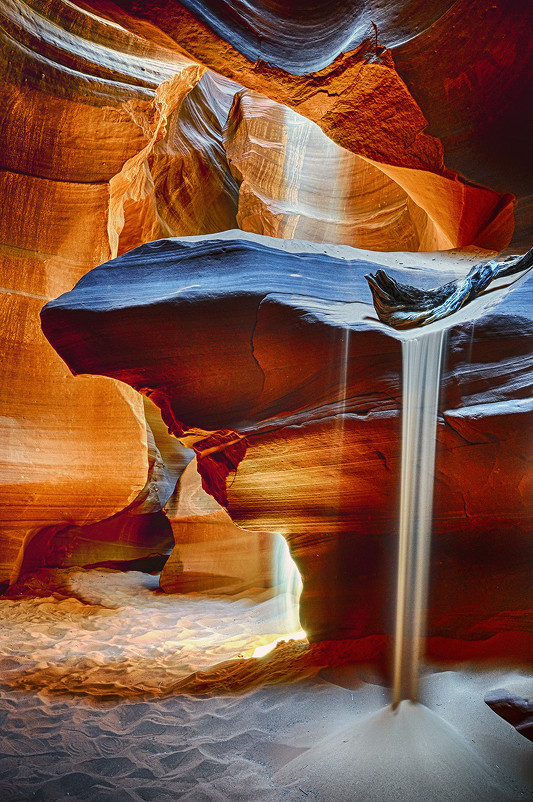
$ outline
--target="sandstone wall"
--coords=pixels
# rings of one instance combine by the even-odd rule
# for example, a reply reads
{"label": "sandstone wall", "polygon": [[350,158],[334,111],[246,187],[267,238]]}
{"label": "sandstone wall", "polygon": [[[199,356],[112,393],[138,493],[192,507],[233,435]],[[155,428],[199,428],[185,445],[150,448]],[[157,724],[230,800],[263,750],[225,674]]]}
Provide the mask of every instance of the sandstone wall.
{"label": "sandstone wall", "polygon": [[[167,117],[201,76],[202,69],[110,24],[61,3],[50,3],[46,6],[6,2],[1,43],[2,77],[0,112],[2,134],[0,183],[4,200],[0,211],[2,335],[1,414],[1,489],[0,580],[15,580],[22,562],[22,549],[41,528],[85,525],[112,516],[131,504],[146,484],[151,461],[142,398],[121,383],[92,376],[74,378],[40,333],[39,312],[45,302],[72,287],[88,270],[117,253],[125,215],[132,217],[131,203],[142,204],[146,180],[144,161],[156,142],[164,135]],[[161,229],[142,214],[135,225],[146,239]]]}

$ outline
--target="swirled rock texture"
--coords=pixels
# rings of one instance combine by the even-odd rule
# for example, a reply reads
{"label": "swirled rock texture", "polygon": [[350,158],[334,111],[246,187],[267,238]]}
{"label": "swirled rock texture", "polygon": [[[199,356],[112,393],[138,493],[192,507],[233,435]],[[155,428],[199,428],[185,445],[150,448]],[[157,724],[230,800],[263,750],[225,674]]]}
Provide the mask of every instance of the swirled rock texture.
{"label": "swirled rock texture", "polygon": [[525,252],[531,245],[531,221],[533,169],[527,136],[533,122],[533,108],[525,100],[533,90],[531,63],[533,45],[529,32],[533,19],[533,10],[527,0],[510,1],[506,0],[462,0],[448,4],[448,10],[430,25],[422,25],[416,35],[407,37],[392,47],[396,67],[429,122],[428,132],[439,138],[444,148],[447,165],[481,184],[516,195],[515,229],[510,253]]}
{"label": "swirled rock texture", "polygon": [[154,146],[149,167],[154,185],[155,202],[163,233],[167,236],[205,234],[235,228],[238,200],[238,187],[230,171],[222,139],[222,134],[234,96],[240,87],[232,82],[207,71],[169,118],[166,136]]}
{"label": "swirled rock texture", "polygon": [[[532,113],[522,99],[533,89],[529,63],[530,44],[523,40],[531,23],[531,9],[525,1],[509,7],[509,0],[443,3],[428,9],[422,4],[400,4],[395,0],[370,6],[345,8],[345,4],[314,4],[312,13],[297,6],[286,9],[268,4],[240,4],[235,9],[218,3],[215,10],[207,11],[203,4],[171,2],[164,4],[124,0],[112,5],[93,0],[91,5],[132,30],[142,30],[147,37],[156,37],[163,30],[180,49],[213,70],[288,107],[318,124],[331,140],[359,156],[374,162],[421,207],[429,205],[431,218],[438,224],[444,220],[442,236],[451,237],[448,247],[471,244],[502,251],[512,236],[511,190],[521,197],[528,195],[523,134]],[[444,165],[442,143],[427,131],[426,104],[436,121],[450,102],[446,94],[458,68],[464,70],[467,80],[458,80],[456,110],[447,117],[442,131],[448,135],[451,149],[460,151],[461,172],[471,180],[466,182]],[[492,170],[502,194],[473,192],[472,179],[493,186],[488,176]],[[316,32],[318,25],[333,34],[331,49],[323,38],[317,45]],[[498,133],[500,159],[495,161],[490,155],[492,132]],[[473,86],[477,95],[474,114],[469,99]],[[427,52],[432,69],[430,80],[426,82]],[[508,93],[503,115],[501,91]],[[338,14],[345,14],[343,25],[337,25]],[[370,22],[378,25],[379,41]],[[264,13],[269,23],[258,22]],[[502,21],[508,37],[502,38]],[[396,52],[401,66],[395,68]]]}
{"label": "swirled rock texture", "polygon": [[[347,1],[281,4],[256,0],[252,3],[201,2],[187,0],[162,3],[121,0],[111,5],[103,0],[90,0],[91,6],[133,30],[142,30],[145,36],[156,38],[164,31],[182,50],[217,72],[286,105],[319,124],[328,136],[347,149],[389,165],[410,166],[442,175],[442,152],[432,135],[442,141],[447,165],[472,180],[506,193],[512,192],[518,200],[513,252],[528,250],[531,240],[532,176],[528,134],[533,122],[533,109],[526,99],[533,93],[533,77],[530,69],[532,9],[528,0],[440,0],[430,3],[384,1],[353,4]],[[508,212],[490,233],[496,239],[485,247],[502,250],[502,240],[510,235]],[[439,182],[425,184],[426,176],[415,175],[412,185],[425,194],[437,191]],[[461,197],[444,194],[442,203],[456,205]],[[388,71],[392,56],[400,81]],[[485,217],[499,217],[494,207]],[[361,58],[370,62],[360,69]]]}
{"label": "swirled rock texture", "polygon": [[233,173],[239,184],[239,201],[237,221],[242,230],[279,237],[345,244],[375,250],[433,250],[439,247],[440,234],[423,210],[411,201],[404,190],[376,167],[358,156],[341,148],[325,136],[318,126],[285,107],[257,93],[244,90],[236,95],[226,127],[224,139],[228,159]]}
{"label": "swirled rock texture", "polygon": [[[416,271],[417,285],[428,288],[455,274],[467,273],[474,259],[442,258],[436,267],[435,256],[381,254],[233,234],[151,243],[93,270],[69,293],[47,305],[41,314],[44,333],[73,371],[116,377],[146,394],[158,405],[170,430],[195,452],[203,487],[246,529],[285,535],[304,582],[300,618],[311,640],[346,639],[357,641],[368,659],[368,638],[373,642],[371,658],[384,657],[390,625],[396,544],[400,409],[401,349],[397,333],[376,321],[364,273],[381,262],[398,280]],[[464,317],[451,317],[439,415],[429,634],[429,652],[440,657],[517,654],[531,636],[530,600],[524,591],[532,569],[529,539],[532,521],[529,434],[531,423],[531,278],[526,275],[508,293],[476,301]]]}
{"label": "swirled rock texture", "polygon": [[[161,458],[151,443],[140,398],[123,384],[93,376],[75,381],[41,335],[38,323],[39,310],[47,300],[68,289],[92,267],[116,254],[120,248],[161,233],[153,215],[143,212],[151,204],[145,165],[147,154],[164,133],[167,117],[199,78],[203,68],[68,4],[8,3],[3,3],[0,53],[2,72],[0,115],[0,185],[4,200],[0,213],[1,304],[3,322],[0,347],[2,352],[0,440],[2,493],[0,541],[0,581],[16,580],[24,560],[24,551],[43,528],[56,531],[90,524],[118,514],[154,485],[153,465]],[[125,559],[129,550],[118,543],[143,540],[129,523],[127,535],[114,518],[115,532],[107,538],[116,544],[116,559]],[[132,226],[145,234],[129,236]]]}
{"label": "swirled rock texture", "polygon": [[[6,200],[0,213],[1,298],[4,312],[0,434],[3,495],[0,540],[0,583],[10,581],[43,558],[43,564],[136,559],[155,541],[161,556],[171,536],[149,538],[142,515],[160,517],[187,458],[174,451],[135,394],[112,378],[73,379],[42,337],[36,320],[44,302],[71,288],[90,268],[158,237],[204,235],[234,227],[284,237],[303,237],[381,249],[428,250],[475,244],[500,251],[507,246],[513,231],[512,191],[519,199],[515,243],[528,243],[529,145],[531,80],[528,2],[497,0],[419,2],[313,3],[154,2],[86,0],[78,5],[62,0],[6,0],[3,4],[1,33],[0,186]],[[232,387],[210,380],[194,401],[198,380],[193,355],[184,392],[204,429],[201,464],[216,496],[225,499],[226,474],[242,459],[247,440],[228,423],[246,410],[265,380],[242,334],[232,333],[229,323],[199,347],[202,359],[226,341],[228,369],[239,352],[246,370],[232,369]],[[279,377],[267,400],[277,416],[284,397],[307,404],[304,388],[285,387]],[[154,397],[169,419],[174,377]],[[278,315],[277,307],[265,299],[261,314]],[[311,383],[332,382],[326,366]],[[287,349],[285,372],[292,373],[294,359]],[[77,545],[64,551],[69,531]],[[210,440],[212,428],[228,430]],[[168,366],[161,356],[161,378]]]}
{"label": "swirled rock texture", "polygon": [[275,586],[282,578],[276,575],[275,554],[282,536],[276,533],[267,532],[261,533],[246,531],[236,525],[222,506],[202,488],[202,481],[197,469],[196,459],[193,459],[181,475],[176,500],[166,505],[166,514],[174,533],[175,546],[161,573],[160,588],[168,593],[205,592],[220,594],[231,594]]}
{"label": "swirled rock texture", "polygon": [[[240,186],[237,219],[240,229],[271,236],[344,244],[379,251],[431,251],[475,243],[485,245],[492,241],[483,231],[486,223],[478,217],[482,208],[489,209],[495,199],[494,193],[482,188],[467,187],[452,176],[420,175],[369,160],[338,146],[325,135],[316,124],[287,108],[259,94],[246,90],[237,94],[226,126],[224,141],[231,169]],[[426,191],[421,191],[421,183],[427,183]]]}
{"label": "swirled rock texture", "polygon": [[[187,19],[184,13],[186,9],[253,62],[260,60],[276,65],[293,75],[304,75],[329,65],[339,55],[356,47],[364,36],[373,33],[374,24],[390,44],[407,39],[418,33],[422,27],[434,24],[453,4],[452,0],[438,0],[429,6],[415,2],[380,2],[376,0],[363,4],[355,4],[349,0],[320,0],[311,4],[298,0],[282,4],[268,0],[256,0],[250,3],[213,0],[185,0],[174,5],[174,14],[169,14],[169,24],[180,14],[182,20]],[[118,3],[131,9],[133,13],[139,13],[139,3]],[[146,15],[150,15],[151,10],[149,2]]]}

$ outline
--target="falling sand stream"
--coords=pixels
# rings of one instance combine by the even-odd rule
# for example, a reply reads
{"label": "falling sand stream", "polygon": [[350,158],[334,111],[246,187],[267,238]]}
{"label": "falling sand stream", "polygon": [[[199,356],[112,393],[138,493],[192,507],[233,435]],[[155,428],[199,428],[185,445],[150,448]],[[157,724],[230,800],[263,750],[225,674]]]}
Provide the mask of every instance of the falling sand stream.
{"label": "falling sand stream", "polygon": [[352,725],[327,737],[283,767],[275,776],[280,783],[295,782],[303,793],[320,802],[424,802],[437,799],[441,802],[513,802],[530,797],[515,782],[487,764],[462,734],[442,718],[419,701],[419,677],[426,627],[437,417],[441,368],[448,326],[442,325],[401,335],[403,375],[402,434],[398,562],[395,617],[392,704],[374,713],[357,717]]}
{"label": "falling sand stream", "polygon": [[442,357],[446,330],[422,332],[418,336],[402,340],[403,390],[400,513],[393,676],[393,703],[395,707],[403,700],[417,701],[418,697],[418,679],[422,645],[425,634],[427,614],[427,599],[434,475],[437,415]]}

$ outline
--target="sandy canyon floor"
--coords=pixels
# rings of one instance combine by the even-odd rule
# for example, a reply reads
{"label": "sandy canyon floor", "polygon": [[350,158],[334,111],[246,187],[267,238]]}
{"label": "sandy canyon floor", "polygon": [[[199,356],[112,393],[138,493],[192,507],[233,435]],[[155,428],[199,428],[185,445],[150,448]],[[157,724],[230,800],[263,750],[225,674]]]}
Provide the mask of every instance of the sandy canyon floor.
{"label": "sandy canyon floor", "polygon": [[[284,631],[285,609],[279,598],[258,594],[255,599],[165,595],[157,591],[157,576],[96,570],[69,572],[68,581],[73,598],[0,599],[0,799],[4,802],[57,802],[64,799],[122,802],[265,802],[314,800],[368,802],[349,764],[345,773],[321,765],[326,784],[297,776],[304,754],[319,755],[322,744],[387,706],[390,692],[365,673],[349,667],[300,672],[300,676],[273,670],[272,659],[248,660],[257,645],[268,642]],[[422,691],[427,706],[452,727],[460,743],[467,743],[496,777],[494,800],[533,800],[532,745],[483,704],[485,692],[501,686],[524,696],[531,695],[532,680],[519,671],[476,669],[470,666],[458,671],[432,672],[423,678]],[[444,767],[451,778],[443,783],[443,763],[440,755],[435,768],[427,734],[417,739],[426,742],[424,757],[410,740],[418,736],[408,733],[399,740],[404,770],[396,788],[375,788],[375,799],[409,802],[419,798],[420,776],[435,784],[433,799],[471,800],[452,768]],[[360,774],[362,764],[382,766],[381,741],[354,741]]]}

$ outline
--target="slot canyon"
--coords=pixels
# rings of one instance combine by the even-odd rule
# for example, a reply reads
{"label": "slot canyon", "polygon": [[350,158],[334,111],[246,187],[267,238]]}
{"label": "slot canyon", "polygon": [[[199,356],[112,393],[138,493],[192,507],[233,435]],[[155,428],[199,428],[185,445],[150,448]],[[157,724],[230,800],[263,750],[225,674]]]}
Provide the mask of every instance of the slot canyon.
{"label": "slot canyon", "polygon": [[533,799],[533,218],[533,37],[533,8],[528,0],[287,0],[74,0],[0,0],[2,69],[0,257],[2,309],[0,559],[0,799],[10,802],[171,802],[393,802],[518,802]]}

